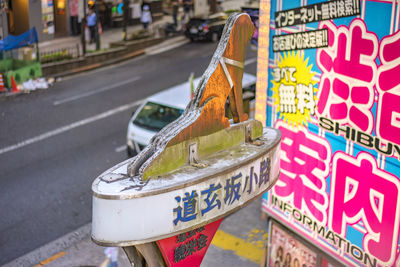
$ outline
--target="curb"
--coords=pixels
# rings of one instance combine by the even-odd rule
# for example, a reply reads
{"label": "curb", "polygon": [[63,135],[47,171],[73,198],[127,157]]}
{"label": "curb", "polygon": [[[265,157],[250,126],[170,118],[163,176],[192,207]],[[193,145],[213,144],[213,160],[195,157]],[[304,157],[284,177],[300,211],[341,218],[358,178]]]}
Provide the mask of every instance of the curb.
{"label": "curb", "polygon": [[145,50],[139,50],[127,54],[122,57],[117,58],[105,61],[101,63],[96,63],[89,65],[73,69],[69,71],[64,72],[54,75],[55,78],[68,76],[71,75],[83,72],[92,70],[121,62],[141,55],[145,54]]}
{"label": "curb", "polygon": [[[115,58],[104,61],[100,63],[95,63],[88,65],[76,68],[63,72],[58,73],[52,77],[56,78],[68,76],[104,67],[122,62],[142,55],[148,54],[150,55],[154,53],[154,51],[159,50],[160,47],[171,46],[171,49],[184,44],[188,42],[184,41],[183,42],[184,36],[176,36],[176,37],[165,39],[162,42],[146,48],[130,52],[120,57]],[[34,91],[22,91],[15,93],[8,92],[0,94],[0,100],[12,97],[16,97],[21,95],[25,95],[32,92],[40,91],[39,89]]]}
{"label": "curb", "polygon": [[91,222],[73,231],[49,243],[14,260],[3,265],[3,267],[10,267],[19,266],[24,267],[33,266],[50,257],[55,254],[68,248],[78,243],[84,239],[90,237],[91,231]]}

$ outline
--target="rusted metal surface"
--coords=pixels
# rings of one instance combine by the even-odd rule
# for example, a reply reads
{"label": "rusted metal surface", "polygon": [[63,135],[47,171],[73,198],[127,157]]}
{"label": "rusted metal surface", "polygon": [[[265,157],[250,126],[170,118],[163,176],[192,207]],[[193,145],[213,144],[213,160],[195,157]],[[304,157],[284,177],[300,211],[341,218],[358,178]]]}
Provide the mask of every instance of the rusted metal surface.
{"label": "rusted metal surface", "polygon": [[158,134],[154,136],[150,143],[133,161],[128,168],[128,174],[139,179],[143,179],[143,174],[152,164],[155,159],[161,156],[165,148],[183,141],[210,134],[229,127],[229,120],[225,116],[225,104],[228,97],[230,98],[230,106],[233,116],[234,122],[241,122],[247,120],[248,116],[243,111],[242,88],[242,81],[246,48],[247,44],[254,33],[254,27],[248,15],[235,13],[230,16],[225,26],[221,39],[209,65],[202,77],[198,87],[195,92],[195,96],[179,119],[163,128]]}

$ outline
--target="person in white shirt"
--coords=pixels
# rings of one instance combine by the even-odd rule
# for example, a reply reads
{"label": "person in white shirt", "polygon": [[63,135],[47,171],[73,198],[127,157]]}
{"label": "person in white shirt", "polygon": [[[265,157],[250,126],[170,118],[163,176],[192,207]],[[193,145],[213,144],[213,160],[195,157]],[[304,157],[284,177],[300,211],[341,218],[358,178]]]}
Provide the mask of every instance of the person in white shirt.
{"label": "person in white shirt", "polygon": [[144,5],[143,8],[143,10],[141,16],[141,22],[143,26],[144,29],[147,30],[150,23],[151,25],[152,21],[152,18],[150,10],[148,5]]}

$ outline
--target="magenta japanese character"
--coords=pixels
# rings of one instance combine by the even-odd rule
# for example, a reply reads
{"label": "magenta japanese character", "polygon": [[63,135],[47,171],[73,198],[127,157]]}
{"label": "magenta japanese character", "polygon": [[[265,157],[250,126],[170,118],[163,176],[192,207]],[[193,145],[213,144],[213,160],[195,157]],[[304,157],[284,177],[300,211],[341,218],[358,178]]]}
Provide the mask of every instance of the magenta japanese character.
{"label": "magenta japanese character", "polygon": [[329,174],[329,164],[331,156],[331,149],[329,144],[325,139],[321,138],[305,129],[301,130],[288,128],[290,127],[280,121],[275,126],[282,131],[281,154],[281,172],[280,179],[273,189],[276,195],[291,201],[295,207],[309,214],[320,222],[326,222],[327,214],[326,210],[328,205],[326,189],[326,179]]}
{"label": "magenta japanese character", "polygon": [[380,60],[381,64],[378,70],[378,80],[377,87],[379,94],[379,101],[378,105],[376,129],[377,135],[388,141],[392,142],[396,144],[400,144],[400,84],[400,32],[397,33],[382,39],[380,46]]}
{"label": "magenta japanese character", "polygon": [[360,220],[363,224],[366,232],[363,239],[363,249],[371,255],[375,256],[379,260],[387,267],[393,263],[396,252],[399,235],[398,236],[400,213],[400,182],[397,177],[381,169],[377,168],[376,160],[368,153],[362,152],[355,158],[342,152],[334,154],[330,199],[329,227],[342,236],[346,236],[347,226],[357,224]]}
{"label": "magenta japanese character", "polygon": [[328,29],[329,43],[329,47],[324,49],[317,49],[317,63],[322,72],[319,87],[318,96],[317,113],[322,116],[336,120],[341,124],[350,126],[368,133],[372,133],[374,123],[374,119],[372,109],[374,102],[374,83],[377,71],[377,67],[375,61],[378,50],[378,40],[376,35],[367,31],[364,22],[358,19],[354,19],[351,23],[349,28],[342,26],[338,28],[331,22],[322,22],[319,27]]}

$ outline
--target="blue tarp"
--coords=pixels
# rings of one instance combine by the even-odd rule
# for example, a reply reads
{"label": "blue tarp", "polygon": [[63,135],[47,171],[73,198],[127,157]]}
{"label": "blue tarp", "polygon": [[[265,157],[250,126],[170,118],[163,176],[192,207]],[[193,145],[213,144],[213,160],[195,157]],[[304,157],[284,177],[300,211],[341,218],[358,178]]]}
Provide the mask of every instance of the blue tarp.
{"label": "blue tarp", "polygon": [[38,35],[36,30],[34,26],[33,28],[22,34],[17,36],[9,35],[2,40],[0,40],[0,51],[6,51],[18,48],[27,46],[38,42]]}

